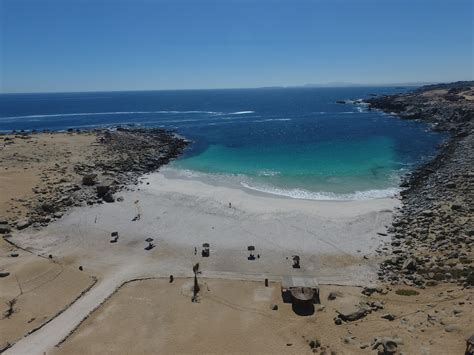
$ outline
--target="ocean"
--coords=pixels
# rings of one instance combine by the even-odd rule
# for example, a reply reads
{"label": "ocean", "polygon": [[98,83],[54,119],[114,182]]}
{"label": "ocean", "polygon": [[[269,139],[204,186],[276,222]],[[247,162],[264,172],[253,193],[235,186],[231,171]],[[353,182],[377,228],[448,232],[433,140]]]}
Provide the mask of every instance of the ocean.
{"label": "ocean", "polygon": [[173,130],[192,141],[184,155],[162,171],[170,177],[205,180],[214,184],[224,184],[259,192],[295,198],[322,200],[342,200],[378,198],[392,196],[399,192],[400,177],[435,154],[437,147],[446,137],[442,134],[430,131],[428,126],[420,122],[401,120],[391,115],[369,109],[363,104],[340,104],[335,101],[365,98],[371,95],[404,92],[407,88],[373,87],[353,87],[349,88],[283,88],[118,92],[19,94],[0,94],[0,131],[23,130],[64,130],[71,128],[114,127],[119,126],[162,127]]}

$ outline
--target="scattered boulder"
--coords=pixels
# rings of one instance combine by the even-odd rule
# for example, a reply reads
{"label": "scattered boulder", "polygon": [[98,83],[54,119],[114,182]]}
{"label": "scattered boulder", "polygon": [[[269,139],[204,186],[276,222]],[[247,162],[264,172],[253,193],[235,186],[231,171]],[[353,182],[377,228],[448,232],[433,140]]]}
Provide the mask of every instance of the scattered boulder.
{"label": "scattered boulder", "polygon": [[4,223],[0,223],[0,233],[5,234],[10,232],[11,230],[11,229],[8,223],[6,222],[2,222]]}
{"label": "scattered boulder", "polygon": [[273,304],[270,306],[271,310],[275,310],[274,311],[278,310],[278,305],[277,304]]}
{"label": "scattered boulder", "polygon": [[53,203],[48,201],[42,204],[41,203],[41,207],[42,211],[49,213],[53,213],[57,211],[57,207]]}
{"label": "scattered boulder", "polygon": [[86,174],[88,175],[84,175],[82,179],[82,185],[87,186],[94,186],[97,182],[97,174]]}
{"label": "scattered boulder", "polygon": [[310,347],[310,348],[314,350],[315,349],[320,347],[321,345],[320,341],[317,339],[312,339],[314,340],[310,340],[308,344]]}
{"label": "scattered boulder", "polygon": [[103,198],[108,192],[109,194],[110,189],[110,185],[101,184],[96,186],[97,195],[99,198]]}
{"label": "scattered boulder", "polygon": [[416,262],[413,258],[409,258],[405,260],[402,266],[402,270],[405,270],[416,271]]}
{"label": "scattered boulder", "polygon": [[364,287],[362,291],[362,295],[363,294],[367,296],[370,296],[374,293],[381,293],[382,291],[383,290],[379,287]]}
{"label": "scattered boulder", "polygon": [[[384,337],[380,338],[375,338],[372,344],[372,349],[375,350],[379,350],[379,354],[384,355],[389,355],[394,354],[396,353],[398,349],[398,345],[404,343],[400,340],[402,339],[395,338]],[[380,349],[378,348],[383,347]]]}
{"label": "scattered boulder", "polygon": [[333,292],[330,292],[328,296],[328,300],[335,300],[336,298],[341,296],[340,292],[335,291],[331,291]]}
{"label": "scattered boulder", "polygon": [[376,311],[384,308],[384,305],[379,301],[370,301],[372,302],[368,302],[367,304],[370,308],[372,311]]}
{"label": "scattered boulder", "polygon": [[390,321],[396,320],[394,319],[396,318],[393,314],[389,313],[385,313],[387,314],[383,314],[381,317],[382,319],[386,319]]}
{"label": "scattered boulder", "polygon": [[453,332],[461,330],[460,329],[460,327],[456,325],[452,324],[445,326],[444,330],[449,333]]}
{"label": "scattered boulder", "polygon": [[356,307],[349,308],[344,310],[338,311],[337,312],[340,319],[347,322],[355,321],[359,319],[363,318],[369,313],[369,309],[365,307],[356,306]]}
{"label": "scattered boulder", "polygon": [[115,201],[115,200],[112,193],[110,191],[108,192],[102,197],[105,202],[111,203]]}
{"label": "scattered boulder", "polygon": [[451,181],[451,182],[446,183],[446,185],[444,185],[448,188],[456,188],[456,183]]}
{"label": "scattered boulder", "polygon": [[423,212],[422,210],[422,215],[426,217],[432,217],[434,214],[435,213],[431,210],[424,210]]}
{"label": "scattered boulder", "polygon": [[21,221],[16,224],[16,228],[19,230],[22,230],[30,226],[31,225],[31,221],[29,220],[23,220]]}

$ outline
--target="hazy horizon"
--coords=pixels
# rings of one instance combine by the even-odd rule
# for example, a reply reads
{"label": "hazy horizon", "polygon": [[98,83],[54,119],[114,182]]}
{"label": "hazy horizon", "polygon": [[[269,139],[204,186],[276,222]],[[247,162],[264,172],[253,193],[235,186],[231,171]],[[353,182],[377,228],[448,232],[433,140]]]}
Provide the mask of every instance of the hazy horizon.
{"label": "hazy horizon", "polygon": [[67,2],[56,0],[0,0],[1,38],[0,93],[131,91],[262,88],[267,87],[290,87],[310,85],[330,86],[359,85],[373,86],[412,85],[473,79],[473,3],[468,0],[426,1],[390,0],[378,2],[372,0],[302,1],[266,0],[259,1],[235,0],[172,1],[168,0],[143,1],[73,0]]}
{"label": "hazy horizon", "polygon": [[[308,83],[300,85],[285,86],[283,85],[248,87],[226,87],[204,88],[197,88],[159,89],[137,89],[97,90],[92,90],[76,91],[72,90],[68,91],[46,91],[0,92],[0,95],[17,94],[45,94],[76,93],[125,92],[137,92],[144,91],[142,92],[165,91],[185,91],[228,90],[256,90],[263,89],[261,90],[270,89],[297,89],[338,88],[365,87],[369,88],[386,87],[388,88],[393,87],[417,87],[441,83],[442,82],[428,82],[392,83],[351,83],[336,82],[332,83]],[[455,80],[459,82],[464,80]]]}

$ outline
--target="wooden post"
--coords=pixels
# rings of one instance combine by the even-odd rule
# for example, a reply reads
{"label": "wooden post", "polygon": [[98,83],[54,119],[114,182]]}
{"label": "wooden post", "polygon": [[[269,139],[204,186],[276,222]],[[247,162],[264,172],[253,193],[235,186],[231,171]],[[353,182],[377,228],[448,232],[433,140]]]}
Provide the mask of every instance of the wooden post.
{"label": "wooden post", "polygon": [[199,263],[198,263],[193,266],[194,277],[194,281],[193,294],[192,302],[197,302],[197,296],[200,290],[197,278],[197,274],[199,269]]}

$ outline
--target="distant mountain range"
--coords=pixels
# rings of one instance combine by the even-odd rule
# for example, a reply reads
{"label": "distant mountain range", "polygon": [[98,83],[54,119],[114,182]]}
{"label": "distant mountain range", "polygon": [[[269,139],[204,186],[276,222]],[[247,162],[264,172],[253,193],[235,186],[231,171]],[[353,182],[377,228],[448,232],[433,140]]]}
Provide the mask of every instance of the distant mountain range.
{"label": "distant mountain range", "polygon": [[335,87],[333,88],[342,87],[419,87],[427,85],[437,85],[439,82],[413,82],[391,83],[363,83],[341,82],[331,82],[327,83],[309,83],[301,85],[277,86],[271,86],[259,87],[263,89],[276,88],[274,89],[281,88],[328,88]]}
{"label": "distant mountain range", "polygon": [[331,82],[322,84],[308,83],[297,87],[378,87],[382,86],[399,87],[415,87],[427,85],[437,84],[437,82],[413,82],[391,83],[378,83],[374,84],[364,83],[339,82],[338,82]]}

